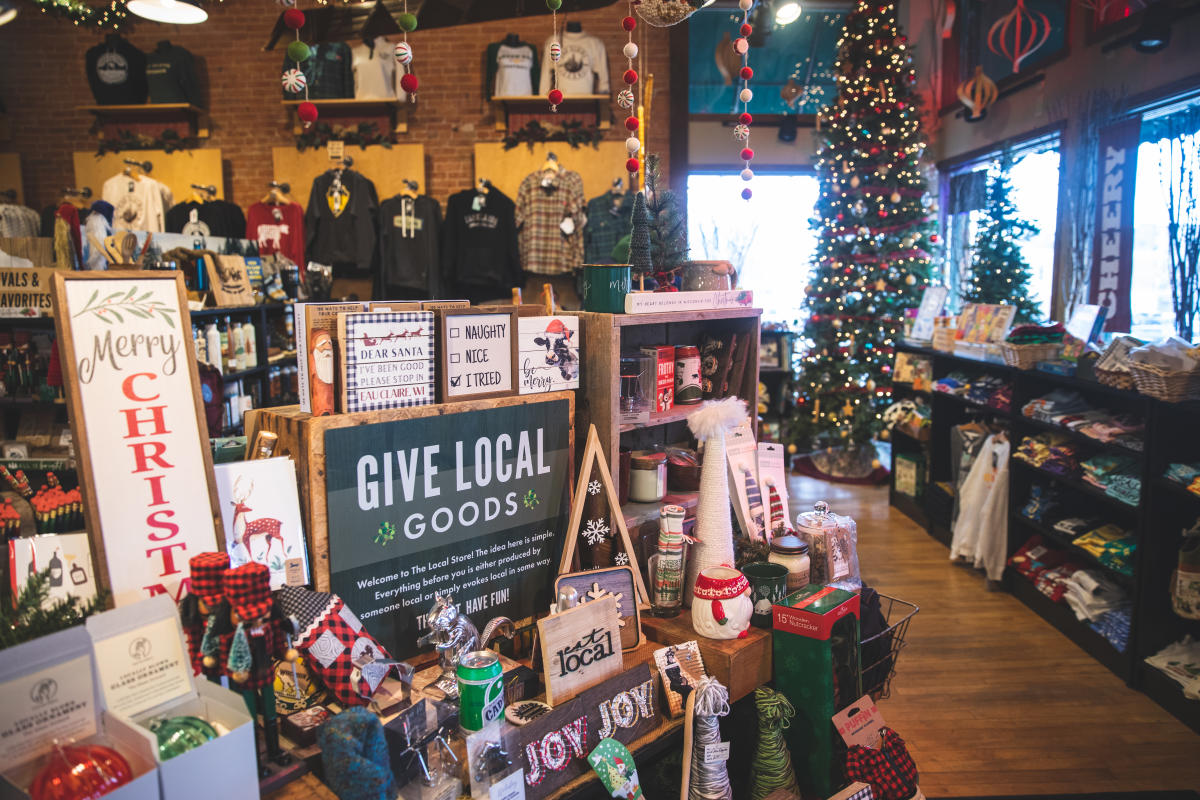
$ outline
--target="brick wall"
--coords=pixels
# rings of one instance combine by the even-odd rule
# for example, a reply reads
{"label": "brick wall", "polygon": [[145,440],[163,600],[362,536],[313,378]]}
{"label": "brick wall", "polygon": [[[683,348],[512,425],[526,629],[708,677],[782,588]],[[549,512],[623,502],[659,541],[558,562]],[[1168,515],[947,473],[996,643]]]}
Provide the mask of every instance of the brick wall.
{"label": "brick wall", "polygon": [[[262,51],[280,8],[267,0],[225,0],[222,5],[209,4],[210,20],[199,26],[169,26],[140,20],[122,34],[145,52],[164,38],[188,49],[204,64],[213,135],[203,145],[222,149],[227,197],[245,207],[259,198],[272,175],[271,147],[292,144],[291,123],[280,101],[279,73],[283,57],[282,43],[271,51]],[[41,14],[22,4],[18,19],[0,29],[0,95],[12,120],[13,137],[0,150],[21,153],[26,201],[37,209],[55,200],[60,187],[73,183],[72,152],[95,149],[97,138],[89,132],[93,118],[75,107],[94,103],[84,71],[84,54],[104,36]],[[416,58],[414,68],[421,81],[420,100],[410,115],[409,133],[400,135],[400,141],[422,142],[426,149],[428,192],[443,202],[450,194],[468,186],[473,177],[473,143],[498,140],[504,135],[494,129],[491,108],[483,101],[482,53],[487,44],[512,31],[540,48],[551,28],[550,16],[537,17],[422,31],[409,35]],[[654,126],[649,135],[648,150],[661,154],[666,169],[668,140],[668,73],[667,32],[641,25],[637,34],[645,38],[640,72],[655,75]],[[624,33],[620,28],[624,3],[604,9],[565,16],[606,41],[614,91],[622,87]],[[615,139],[625,138],[624,128],[618,122],[607,135]],[[293,190],[304,197],[308,188]]]}

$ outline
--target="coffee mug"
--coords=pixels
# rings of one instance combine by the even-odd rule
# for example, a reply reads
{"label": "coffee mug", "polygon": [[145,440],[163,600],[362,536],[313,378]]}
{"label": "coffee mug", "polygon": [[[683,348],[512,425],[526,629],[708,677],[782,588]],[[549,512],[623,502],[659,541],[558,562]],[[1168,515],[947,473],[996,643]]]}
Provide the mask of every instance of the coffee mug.
{"label": "coffee mug", "polygon": [[772,627],[773,605],[783,602],[786,594],[787,566],[770,562],[754,562],[744,566],[742,571],[749,582],[753,607],[751,621],[756,627],[767,628]]}
{"label": "coffee mug", "polygon": [[625,313],[625,296],[631,291],[631,269],[629,265],[606,265],[584,264],[582,275],[582,302],[584,310],[593,312],[610,313]]}

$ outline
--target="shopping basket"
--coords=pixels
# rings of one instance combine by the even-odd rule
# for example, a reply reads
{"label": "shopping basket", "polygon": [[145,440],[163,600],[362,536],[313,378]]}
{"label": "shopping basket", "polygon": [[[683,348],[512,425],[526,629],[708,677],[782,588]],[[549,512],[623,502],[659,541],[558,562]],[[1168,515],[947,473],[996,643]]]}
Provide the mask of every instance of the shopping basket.
{"label": "shopping basket", "polygon": [[900,652],[906,645],[907,628],[912,618],[920,609],[917,605],[879,593],[880,607],[887,626],[883,631],[861,641],[860,649],[861,667],[861,680],[864,694],[868,694],[876,701],[887,699],[890,695],[891,682],[896,670],[896,662]]}

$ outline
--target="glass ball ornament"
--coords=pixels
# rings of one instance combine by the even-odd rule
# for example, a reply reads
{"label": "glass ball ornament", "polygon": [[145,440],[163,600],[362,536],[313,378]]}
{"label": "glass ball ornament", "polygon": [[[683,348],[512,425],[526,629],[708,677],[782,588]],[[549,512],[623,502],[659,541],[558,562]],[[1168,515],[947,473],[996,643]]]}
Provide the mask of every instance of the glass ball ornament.
{"label": "glass ball ornament", "polygon": [[902,198],[899,192],[894,192],[890,195],[889,199],[891,203],[896,204],[900,202]]}
{"label": "glass ball ornament", "polygon": [[281,81],[284,91],[294,94],[302,93],[305,90],[307,81],[306,77],[302,71],[296,68],[292,68],[284,72],[281,77]]}
{"label": "glass ball ornament", "polygon": [[856,188],[861,184],[861,179],[857,175],[853,175],[849,180],[849,184],[851,188]]}
{"label": "glass ball ornament", "polygon": [[306,43],[297,40],[289,43],[286,49],[287,58],[295,62],[303,62],[309,59],[311,55],[311,49]]}
{"label": "glass ball ornament", "polygon": [[753,179],[754,175],[753,171],[748,167],[741,170],[740,176],[743,181],[749,181]]}
{"label": "glass ball ornament", "polygon": [[561,58],[562,51],[561,44],[557,42],[552,42],[549,48],[549,54],[552,62],[558,63]]}
{"label": "glass ball ornament", "polygon": [[98,744],[61,745],[52,750],[45,763],[40,769],[29,788],[29,794],[32,800],[92,800],[100,797],[131,781],[133,777],[132,769],[124,757],[113,749]]}
{"label": "glass ball ornament", "polygon": [[636,44],[632,42],[628,42],[623,48],[623,53],[626,58],[631,60],[637,58],[639,50]]}
{"label": "glass ball ornament", "polygon": [[395,45],[394,50],[394,57],[397,62],[402,65],[407,65],[412,62],[413,56],[411,46],[406,42],[400,42]]}
{"label": "glass ball ornament", "polygon": [[409,33],[413,32],[417,29],[418,23],[417,16],[409,12],[400,14],[397,18],[397,23],[402,30]]}
{"label": "glass ball ornament", "polygon": [[858,200],[851,208],[852,213],[856,216],[860,217],[864,216],[867,210],[865,203],[861,200]]}
{"label": "glass ball ornament", "polygon": [[149,728],[156,735],[159,756],[164,761],[196,748],[211,740],[218,738],[218,733],[214,727],[204,719],[194,716],[185,715],[151,721]]}
{"label": "glass ball ornament", "polygon": [[739,141],[744,141],[748,140],[750,133],[750,129],[748,125],[742,124],[737,124],[733,130],[733,137]]}
{"label": "glass ball ornament", "polygon": [[641,141],[636,137],[628,137],[625,143],[627,149],[631,154],[635,154],[639,152],[641,148]]}
{"label": "glass ball ornament", "polygon": [[751,89],[747,88],[743,88],[739,93],[738,97],[741,102],[745,103],[749,103],[753,98],[753,93]]}
{"label": "glass ball ornament", "polygon": [[617,102],[620,108],[628,110],[632,109],[635,103],[635,97],[633,93],[630,89],[622,89],[617,96]]}

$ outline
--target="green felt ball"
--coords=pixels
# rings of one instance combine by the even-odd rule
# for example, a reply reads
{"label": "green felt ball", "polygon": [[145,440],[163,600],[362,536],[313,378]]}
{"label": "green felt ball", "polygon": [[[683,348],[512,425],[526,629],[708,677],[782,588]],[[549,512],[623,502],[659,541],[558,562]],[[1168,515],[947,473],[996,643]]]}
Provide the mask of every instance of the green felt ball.
{"label": "green felt ball", "polygon": [[303,62],[309,59],[311,55],[311,49],[306,43],[297,40],[288,44],[286,52],[289,59],[296,62]]}
{"label": "green felt ball", "polygon": [[398,24],[405,32],[412,32],[416,30],[418,23],[416,15],[408,12],[401,14],[398,18]]}
{"label": "green felt ball", "polygon": [[553,11],[556,11],[561,8],[562,0],[546,0],[546,4],[547,8]]}

